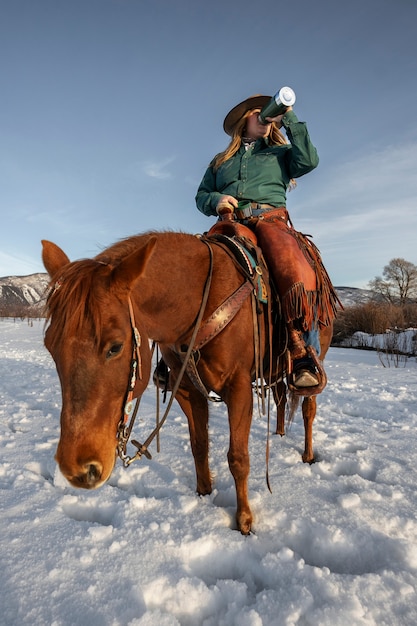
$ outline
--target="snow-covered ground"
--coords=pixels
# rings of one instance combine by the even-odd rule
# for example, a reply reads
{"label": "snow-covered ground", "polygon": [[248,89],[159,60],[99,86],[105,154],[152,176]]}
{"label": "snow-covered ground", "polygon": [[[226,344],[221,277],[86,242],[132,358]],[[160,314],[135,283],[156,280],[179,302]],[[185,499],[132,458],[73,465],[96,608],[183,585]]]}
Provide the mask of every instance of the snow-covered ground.
{"label": "snow-covered ground", "polygon": [[408,363],[408,357],[417,355],[417,329],[411,328],[404,331],[387,330],[384,334],[370,335],[366,333],[358,331],[351,337],[343,342],[345,347],[349,347],[370,348],[378,351],[380,360],[384,366],[399,366]]}
{"label": "snow-covered ground", "polygon": [[[108,484],[94,492],[79,491],[67,486],[55,468],[54,454],[59,435],[60,391],[54,366],[42,343],[43,324],[0,320],[0,466],[1,516],[0,623],[4,626],[171,626],[178,625],[233,626],[287,625],[310,626],[417,625],[417,442],[417,364],[411,358],[403,367],[383,367],[375,352],[331,348],[327,360],[328,385],[320,398],[314,438],[318,462],[311,466],[302,464],[303,426],[299,414],[286,437],[271,436],[270,478],[273,494],[269,493],[265,481],[266,418],[255,415],[252,428],[250,494],[256,520],[254,534],[245,538],[232,529],[236,495],[226,459],[228,431],[224,404],[211,407],[211,458],[217,486],[212,495],[201,498],[194,493],[194,472],[186,422],[176,404],[161,433],[161,452],[150,461],[145,458],[125,469],[118,464]],[[135,433],[139,440],[153,428],[155,391],[151,384],[144,397]]]}

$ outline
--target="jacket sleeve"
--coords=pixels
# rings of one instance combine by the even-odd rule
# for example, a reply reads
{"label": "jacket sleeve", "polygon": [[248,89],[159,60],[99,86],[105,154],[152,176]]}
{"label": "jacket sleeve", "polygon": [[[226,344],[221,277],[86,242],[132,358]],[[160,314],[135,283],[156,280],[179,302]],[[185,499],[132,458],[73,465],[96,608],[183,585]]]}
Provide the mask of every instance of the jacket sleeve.
{"label": "jacket sleeve", "polygon": [[298,121],[296,114],[292,111],[288,111],[281,119],[292,148],[287,151],[287,166],[291,178],[297,178],[311,171],[316,168],[319,162],[319,158],[316,149],[312,143],[305,123]]}
{"label": "jacket sleeve", "polygon": [[208,216],[217,216],[216,207],[222,194],[216,190],[216,177],[212,166],[209,166],[200,184],[195,198],[198,209],[204,214]]}

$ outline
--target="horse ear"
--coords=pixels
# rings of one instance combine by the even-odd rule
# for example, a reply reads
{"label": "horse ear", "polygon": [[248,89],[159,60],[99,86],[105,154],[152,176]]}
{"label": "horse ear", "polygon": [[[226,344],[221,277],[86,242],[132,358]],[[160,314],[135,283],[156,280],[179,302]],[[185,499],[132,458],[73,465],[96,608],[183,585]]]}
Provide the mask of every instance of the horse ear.
{"label": "horse ear", "polygon": [[157,237],[151,237],[145,245],[131,253],[113,269],[111,278],[113,283],[118,283],[119,287],[131,288],[133,282],[139,278],[144,272],[149,259],[152,254],[157,241]]}
{"label": "horse ear", "polygon": [[42,257],[43,263],[49,275],[52,277],[62,269],[66,265],[71,262],[70,260],[60,247],[55,244],[51,242],[46,240],[42,240],[42,244],[43,248],[42,253]]}

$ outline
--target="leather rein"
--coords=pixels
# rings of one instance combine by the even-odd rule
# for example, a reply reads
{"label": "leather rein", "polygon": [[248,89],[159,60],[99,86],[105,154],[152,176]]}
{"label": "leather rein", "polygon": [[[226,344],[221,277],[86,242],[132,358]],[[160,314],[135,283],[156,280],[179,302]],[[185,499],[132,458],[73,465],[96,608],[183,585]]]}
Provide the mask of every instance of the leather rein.
{"label": "leather rein", "polygon": [[[125,468],[144,454],[148,459],[152,458],[148,448],[150,444],[158,435],[166,420],[185,372],[196,387],[209,400],[213,400],[205,388],[197,373],[195,355],[198,351],[202,347],[218,334],[233,318],[241,307],[249,294],[254,293],[253,278],[245,273],[246,280],[237,291],[233,294],[202,324],[203,315],[205,311],[210,290],[213,272],[213,253],[210,243],[201,236],[200,240],[205,243],[209,251],[209,269],[205,284],[200,308],[190,341],[185,351],[182,346],[179,355],[182,365],[167,406],[161,421],[157,415],[157,425],[143,444],[135,440],[130,441],[138,449],[133,456],[128,455],[126,450],[137,414],[139,406],[139,398],[133,409],[133,401],[134,391],[137,379],[142,379],[142,367],[140,350],[141,342],[140,334],[137,328],[132,304],[130,296],[128,298],[129,314],[132,331],[132,338],[133,348],[128,387],[122,415],[117,428],[117,454]],[[254,325],[256,322],[256,315],[254,310]]]}
{"label": "leather rein", "polygon": [[136,417],[139,405],[138,399],[132,413],[134,390],[137,378],[142,378],[140,347],[141,340],[136,325],[130,296],[128,297],[129,313],[133,339],[133,352],[127,394],[122,416],[117,428],[117,453],[124,466],[128,467],[131,463],[145,455],[148,459],[152,458],[148,446],[159,433],[167,418],[189,361],[202,320],[206,306],[210,290],[213,272],[213,253],[209,243],[205,242],[209,251],[209,271],[206,280],[200,309],[188,348],[181,368],[163,417],[143,444],[133,439],[132,444],[136,446],[137,451],[132,457],[127,454],[126,449]]}

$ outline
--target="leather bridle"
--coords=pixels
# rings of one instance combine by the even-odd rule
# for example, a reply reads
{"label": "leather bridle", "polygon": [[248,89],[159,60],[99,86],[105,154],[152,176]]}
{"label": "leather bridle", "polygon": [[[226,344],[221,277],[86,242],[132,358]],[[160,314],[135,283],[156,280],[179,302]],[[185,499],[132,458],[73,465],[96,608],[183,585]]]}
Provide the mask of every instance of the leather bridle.
{"label": "leather bridle", "polygon": [[[148,459],[153,458],[147,447],[159,433],[168,415],[184,374],[186,370],[190,379],[201,393],[209,400],[213,400],[204,387],[197,373],[194,360],[194,351],[207,343],[222,330],[238,311],[249,294],[254,293],[255,288],[252,277],[246,275],[247,279],[236,292],[229,297],[206,321],[202,326],[202,322],[210,290],[213,271],[213,251],[209,242],[201,237],[209,251],[209,269],[204,288],[201,305],[193,331],[186,350],[179,355],[182,362],[182,366],[173,387],[169,401],[162,419],[157,414],[157,424],[155,428],[143,444],[135,440],[130,441],[138,450],[133,456],[129,456],[126,451],[139,406],[139,398],[133,409],[133,401],[134,391],[137,379],[142,380],[141,337],[136,325],[133,308],[130,296],[128,297],[129,315],[132,332],[133,349],[128,387],[122,415],[117,428],[117,454],[125,468],[144,454]],[[253,310],[256,362],[256,380],[263,380],[263,371],[258,369],[258,360],[261,365],[262,361],[259,351],[259,338],[256,331],[257,326],[256,321],[257,316],[256,307],[253,302]],[[263,391],[260,395],[263,405]],[[262,406],[262,414],[266,408]],[[216,327],[215,333],[212,326]]]}
{"label": "leather bridle", "polygon": [[122,417],[118,425],[117,434],[117,453],[123,464],[126,467],[137,458],[145,454],[146,458],[151,458],[151,455],[144,444],[132,440],[132,443],[139,449],[133,458],[126,454],[126,449],[136,417],[139,406],[139,399],[133,409],[133,397],[137,379],[142,380],[142,363],[140,350],[141,342],[141,337],[136,325],[133,308],[130,296],[128,298],[129,315],[132,332],[132,339],[133,347],[128,386]]}
{"label": "leather bridle", "polygon": [[209,270],[204,289],[201,305],[194,329],[180,370],[163,417],[143,444],[135,440],[130,441],[137,448],[137,452],[132,456],[127,455],[126,449],[136,417],[139,405],[138,399],[132,412],[133,396],[137,378],[142,379],[142,372],[140,348],[141,338],[136,326],[133,308],[130,296],[128,298],[129,314],[133,340],[133,350],[128,388],[122,416],[119,422],[117,430],[117,454],[124,466],[128,467],[131,463],[145,455],[148,459],[152,458],[148,446],[158,434],[166,420],[174,400],[192,353],[205,310],[210,290],[213,271],[213,252],[209,244],[205,242],[209,251]]}

